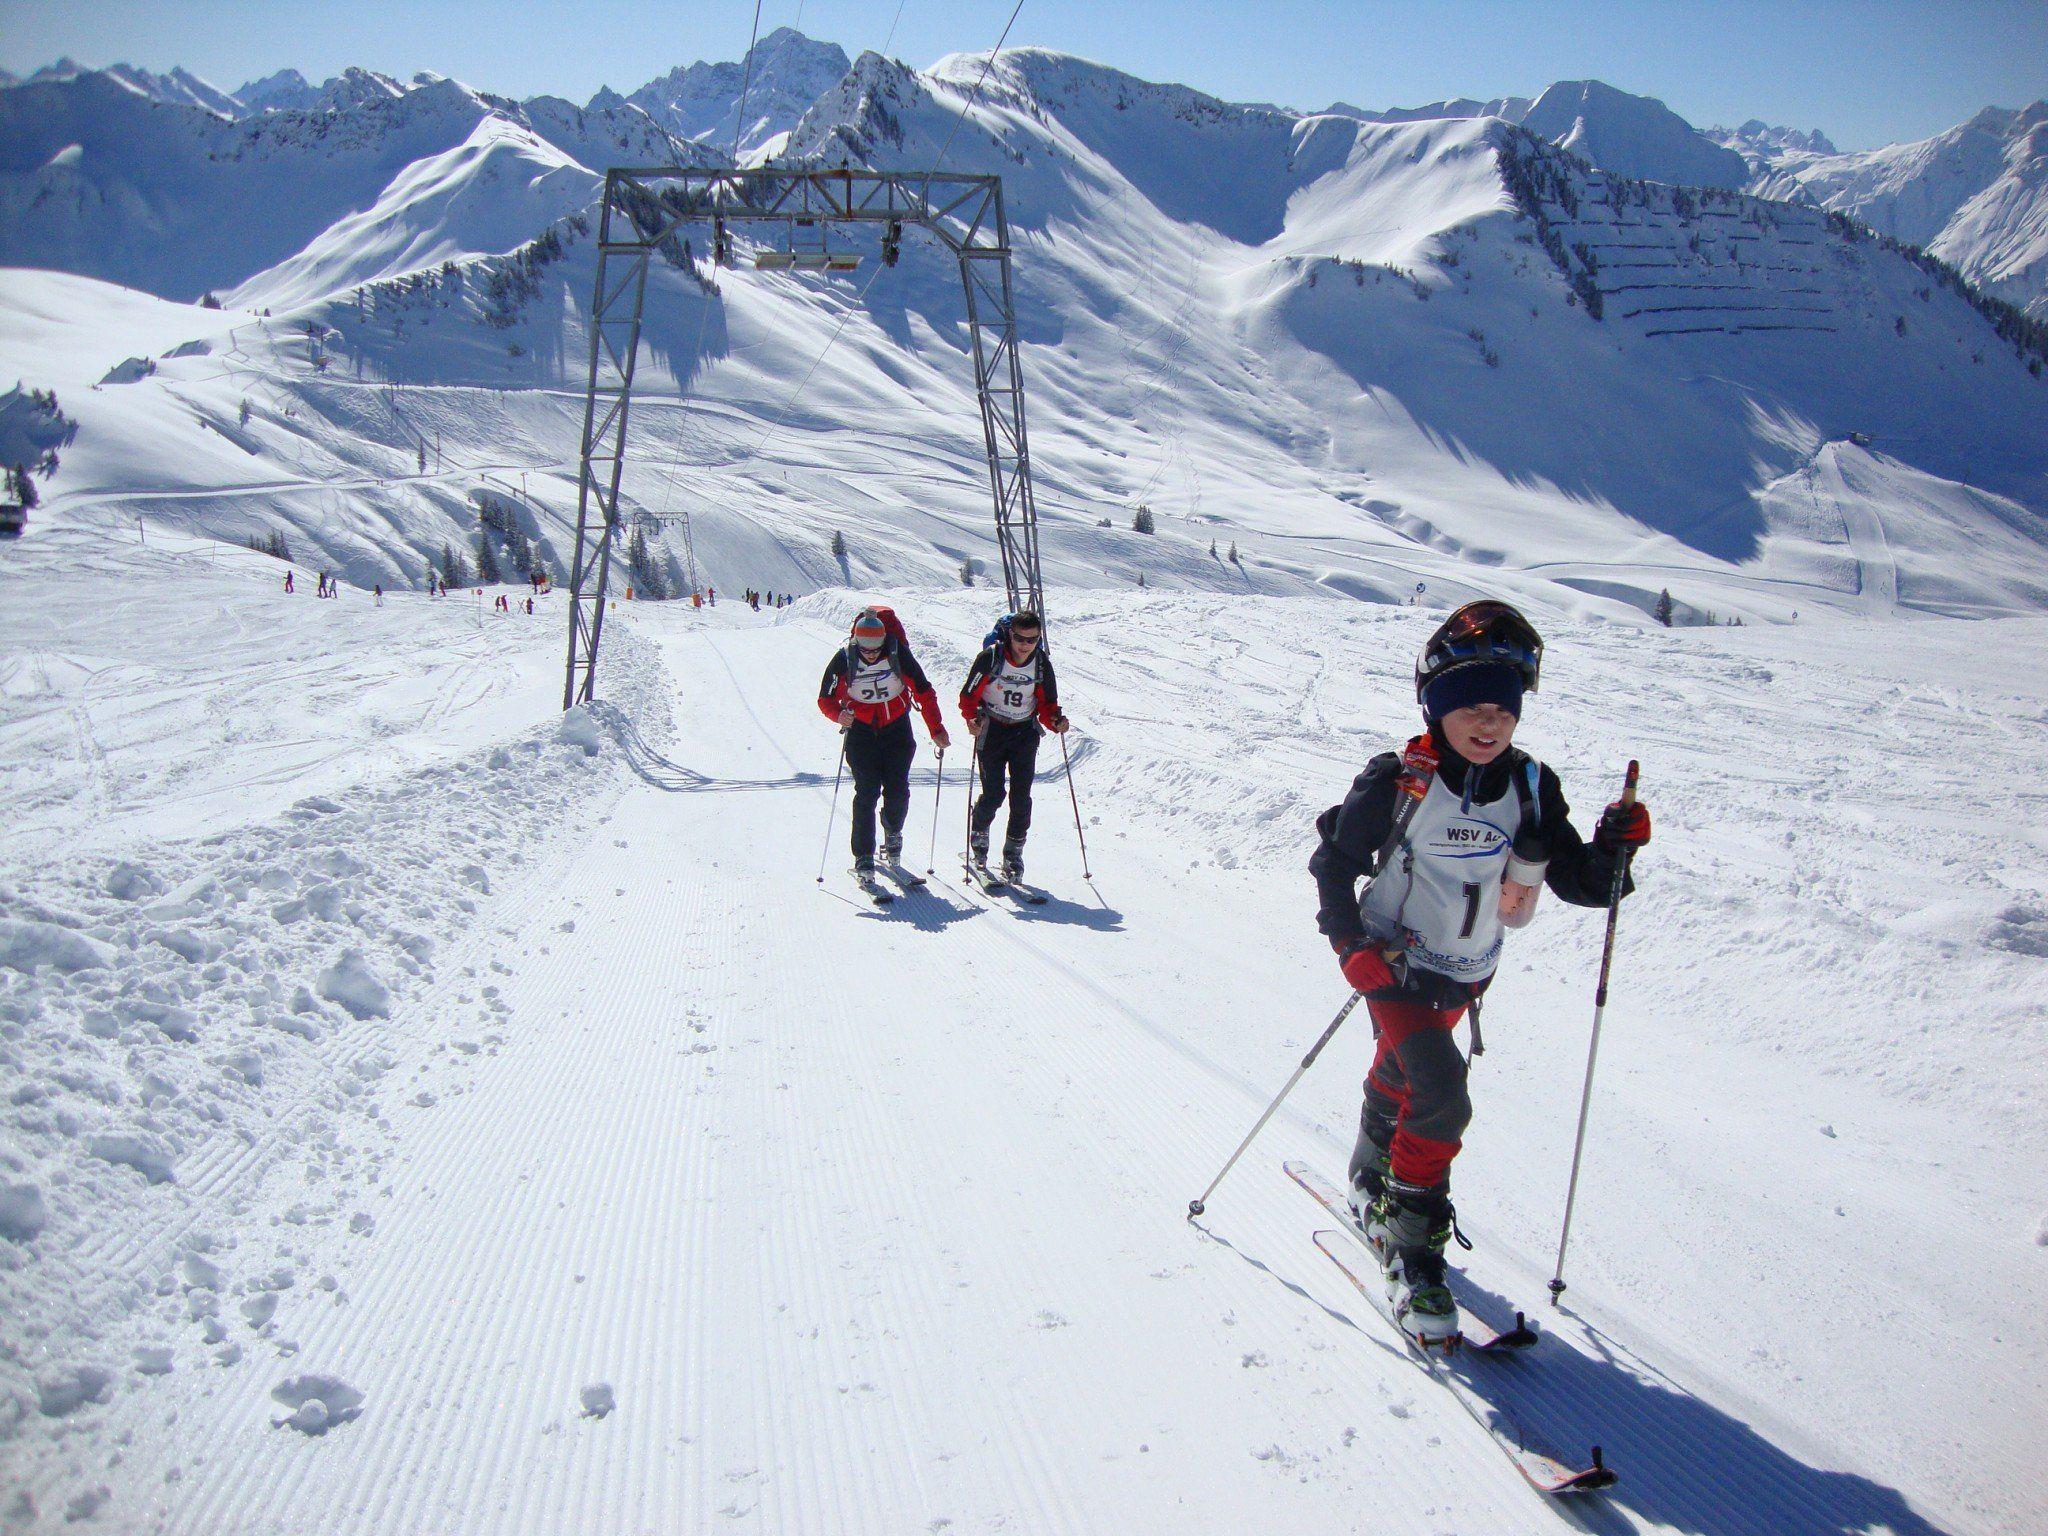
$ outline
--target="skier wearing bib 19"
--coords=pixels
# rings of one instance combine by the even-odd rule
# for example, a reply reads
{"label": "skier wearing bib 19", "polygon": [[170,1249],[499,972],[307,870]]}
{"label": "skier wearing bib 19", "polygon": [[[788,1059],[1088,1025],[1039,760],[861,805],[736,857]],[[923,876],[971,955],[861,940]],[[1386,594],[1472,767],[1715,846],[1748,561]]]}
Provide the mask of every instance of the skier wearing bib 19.
{"label": "skier wearing bib 19", "polygon": [[1606,906],[1621,856],[1650,840],[1649,816],[1642,804],[1608,806],[1589,845],[1573,826],[1557,775],[1511,743],[1526,694],[1537,689],[1543,644],[1528,620],[1506,603],[1485,600],[1461,607],[1432,636],[1418,656],[1415,682],[1428,733],[1371,761],[1342,802],[1317,819],[1321,842],[1309,865],[1319,888],[1319,927],[1337,951],[1345,977],[1366,1001],[1377,1035],[1351,1173],[1351,1205],[1382,1265],[1396,1318],[1423,1345],[1451,1340],[1460,1330],[1456,1306],[1446,1282],[1445,1249],[1455,1227],[1447,1174],[1471,1115],[1466,1062],[1452,1028],[1490,983],[1499,959],[1504,927],[1520,927],[1532,917],[1540,885],[1574,906]]}
{"label": "skier wearing bib 19", "polygon": [[878,606],[865,609],[853,621],[848,644],[834,654],[824,673],[817,700],[821,712],[840,725],[845,734],[845,760],[853,775],[852,842],[856,876],[872,881],[875,867],[875,811],[881,801],[882,858],[893,868],[900,865],[904,824],[909,806],[909,769],[916,750],[908,715],[914,701],[936,746],[943,749],[950,743],[935,691],[910,649],[901,624],[891,609]]}
{"label": "skier wearing bib 19", "polygon": [[1069,724],[1059,707],[1057,685],[1052,663],[1042,646],[1043,626],[1038,614],[1024,610],[999,621],[983,651],[974,659],[959,697],[959,708],[978,742],[981,789],[972,811],[969,839],[970,863],[986,871],[991,825],[1008,792],[1009,808],[1000,877],[1008,883],[1023,879],[1023,850],[1032,817],[1031,797],[1037,751],[1043,730],[1064,734]]}

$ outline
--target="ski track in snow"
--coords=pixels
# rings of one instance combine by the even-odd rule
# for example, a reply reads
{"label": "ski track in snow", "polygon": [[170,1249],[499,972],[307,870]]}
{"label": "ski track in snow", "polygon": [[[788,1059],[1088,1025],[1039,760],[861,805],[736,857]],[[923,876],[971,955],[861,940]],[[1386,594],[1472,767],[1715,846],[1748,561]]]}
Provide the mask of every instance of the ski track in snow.
{"label": "ski track in snow", "polygon": [[[202,1532],[404,1530],[1119,1531],[1294,1529],[1532,1531],[1558,1519],[1596,1531],[1961,1533],[2028,1529],[2028,1288],[2039,1289],[2038,1245],[1984,1247],[1985,1307],[2017,1336],[1933,1365],[1919,1287],[1951,1266],[1868,1263],[1948,1177],[1909,1150],[1922,1128],[2019,1112],[2043,1073],[2036,1048],[2004,1084],[1905,1060],[1871,1073],[1872,1028],[1827,1018],[1794,1026],[1724,983],[1746,945],[1761,976],[1852,966],[1881,930],[1908,968],[1994,924],[1953,974],[1987,992],[2038,972],[2039,898],[1990,896],[1996,835],[1960,834],[1950,911],[1893,914],[1883,879],[1947,817],[1963,823],[2022,776],[1957,706],[2047,709],[2036,680],[1935,681],[1985,626],[1914,626],[1895,671],[1858,652],[1868,628],[1685,637],[1580,630],[1557,638],[1530,745],[1547,741],[1586,822],[1624,745],[1642,753],[1660,827],[1625,934],[1569,1297],[1529,1361],[1466,1367],[1489,1398],[1576,1458],[1597,1433],[1625,1482],[1604,1500],[1547,1510],[1307,1241],[1318,1215],[1278,1170],[1289,1155],[1342,1171],[1366,1039],[1341,1041],[1191,1229],[1181,1213],[1335,1006],[1335,978],[1309,926],[1305,822],[1404,721],[1400,688],[1416,614],[1271,603],[1063,594],[1062,669],[1099,893],[1081,884],[1058,762],[1041,779],[1031,873],[1054,893],[1046,909],[980,904],[943,878],[882,912],[810,883],[832,786],[814,682],[852,597],[815,598],[777,615],[622,609],[622,651],[608,651],[605,766],[522,864],[491,863],[498,887],[391,1014],[334,1027],[256,1137],[214,1136],[178,1161],[175,1199],[136,1183],[65,1260],[94,1281],[93,1323],[41,1369],[167,1354],[169,1374],[112,1371],[105,1396],[0,1442],[45,1527],[103,1484],[107,1528]],[[1462,1181],[1475,1286],[1536,1308],[1569,1144],[1595,917],[1550,906],[1503,973]],[[2042,1205],[2034,1136],[2000,1154],[1953,1127],[1970,1230],[2010,1233],[2015,1198]],[[1885,1362],[1860,1362],[1863,1306],[1891,1308],[1892,1370],[1929,1415],[1954,1412],[1960,1384],[2019,1412],[1938,1447],[1928,1426],[1885,1414]],[[909,608],[920,655],[946,695],[987,619],[981,599],[956,592]],[[1823,750],[1762,762],[1697,738],[1696,722],[1770,741],[1834,690],[1845,710]],[[280,1383],[310,1376],[362,1395],[360,1415],[314,1436],[281,1426]],[[500,730],[548,720],[552,652],[514,653]],[[1768,1290],[1773,1269],[1795,1299],[1837,1269],[1850,1287],[1805,1338]],[[1624,688],[1634,645],[1689,713],[1666,720]],[[302,1110],[361,1064],[374,1075],[308,1145]],[[1773,902],[1841,910],[1843,930],[1790,933],[1772,950]],[[1691,1272],[1702,1261],[1740,1278],[1765,1310],[1746,1340],[1720,1284]],[[434,680],[458,744],[475,685],[458,656]],[[1750,1056],[1806,1036],[1786,1084],[1756,1080]],[[1982,785],[1940,777],[1954,737],[1971,729]],[[930,746],[921,744],[909,844],[930,830]],[[1783,823],[1827,855],[1804,872],[1770,836]],[[963,779],[952,764],[939,853],[952,858]],[[1807,1252],[1772,1256],[1753,1231],[1766,1212]],[[1860,977],[1877,999],[1913,996],[1895,965]],[[178,819],[176,789],[143,780],[130,798]],[[634,656],[658,654],[665,701],[636,690]],[[220,574],[219,603],[239,624],[263,612]],[[199,1334],[217,1316],[236,1358],[214,1364]],[[1830,1117],[1825,1139],[1783,1117],[1791,1102]],[[1898,848],[1863,852],[1875,807]],[[1789,648],[1809,675],[1768,687]],[[10,676],[50,678],[43,649]],[[2038,624],[1993,626],[2025,647]]]}

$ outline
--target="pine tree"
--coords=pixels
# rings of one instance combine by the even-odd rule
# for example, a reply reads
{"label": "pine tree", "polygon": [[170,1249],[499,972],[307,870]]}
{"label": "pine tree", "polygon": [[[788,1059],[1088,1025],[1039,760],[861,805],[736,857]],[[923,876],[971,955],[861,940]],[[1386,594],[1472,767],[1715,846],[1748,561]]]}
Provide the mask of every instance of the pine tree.
{"label": "pine tree", "polygon": [[1233,540],[1229,547],[1227,559],[1234,564],[1239,563],[1239,552],[1237,546]]}
{"label": "pine tree", "polygon": [[1672,626],[1675,605],[1670,593],[1667,589],[1661,591],[1654,609],[1654,615],[1658,622],[1666,627]]}
{"label": "pine tree", "polygon": [[441,572],[444,585],[450,588],[460,588],[468,585],[467,571],[464,562],[448,543],[444,542],[441,554]]}
{"label": "pine tree", "polygon": [[25,510],[34,510],[39,504],[39,496],[28,469],[22,465],[15,465],[9,473],[14,497]]}
{"label": "pine tree", "polygon": [[479,585],[497,584],[503,579],[488,532],[480,530],[476,537],[476,567]]}
{"label": "pine tree", "polygon": [[963,559],[959,568],[959,578],[963,587],[973,588],[974,584],[974,573],[971,559]]}
{"label": "pine tree", "polygon": [[846,542],[842,531],[834,530],[831,542],[831,552],[833,556],[843,562],[847,559],[848,552]]}
{"label": "pine tree", "polygon": [[1131,524],[1133,530],[1142,534],[1152,535],[1155,530],[1153,513],[1148,505],[1140,504],[1134,512]]}

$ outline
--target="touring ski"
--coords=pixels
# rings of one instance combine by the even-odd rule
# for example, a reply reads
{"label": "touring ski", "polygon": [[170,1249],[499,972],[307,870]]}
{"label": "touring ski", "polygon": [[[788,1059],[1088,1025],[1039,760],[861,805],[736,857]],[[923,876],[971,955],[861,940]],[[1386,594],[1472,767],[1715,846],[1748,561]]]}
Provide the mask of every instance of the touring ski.
{"label": "touring ski", "polygon": [[877,868],[879,872],[898,882],[907,890],[923,889],[927,884],[925,877],[916,874],[898,862],[883,859],[878,861]]}
{"label": "touring ski", "polygon": [[[1523,1433],[1467,1381],[1449,1355],[1422,1348],[1394,1318],[1382,1284],[1362,1276],[1351,1260],[1360,1249],[1370,1253],[1343,1197],[1311,1167],[1291,1161],[1284,1166],[1289,1175],[1343,1223],[1357,1245],[1340,1244],[1332,1231],[1317,1231],[1311,1239],[1409,1346],[1409,1354],[1425,1372],[1439,1382],[1498,1446],[1532,1488],[1547,1495],[1593,1492],[1615,1486],[1619,1479],[1597,1445],[1591,1448],[1589,1465],[1575,1468],[1529,1446]],[[1488,1360],[1509,1359],[1534,1345],[1538,1337],[1518,1313],[1516,1327],[1500,1334],[1475,1324],[1462,1338],[1462,1348]]]}
{"label": "touring ski", "polygon": [[1043,906],[1049,899],[1045,892],[1006,879],[984,865],[977,865],[969,861],[963,866],[967,875],[984,894],[991,896],[1009,896],[1028,906]]}
{"label": "touring ski", "polygon": [[[1464,1320],[1456,1347],[1491,1354],[1531,1349],[1539,1341],[1535,1328],[1517,1311],[1515,1328],[1499,1333],[1470,1317],[1469,1312],[1460,1307]],[[1352,1213],[1347,1199],[1312,1166],[1291,1160],[1283,1165],[1288,1175],[1341,1223],[1377,1263]],[[1382,1287],[1372,1287],[1368,1294],[1382,1314],[1407,1337],[1411,1337],[1394,1317]]]}

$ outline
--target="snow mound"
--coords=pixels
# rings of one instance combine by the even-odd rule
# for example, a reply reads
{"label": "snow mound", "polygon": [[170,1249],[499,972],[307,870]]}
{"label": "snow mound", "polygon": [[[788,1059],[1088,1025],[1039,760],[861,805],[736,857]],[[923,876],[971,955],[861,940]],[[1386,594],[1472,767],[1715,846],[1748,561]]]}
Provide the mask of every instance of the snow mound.
{"label": "snow mound", "polygon": [[320,996],[336,1003],[358,1020],[388,1016],[391,1008],[391,991],[371,968],[360,949],[350,948],[342,953],[335,962],[320,973],[316,986]]}
{"label": "snow mound", "polygon": [[31,974],[42,968],[69,974],[106,968],[115,962],[116,950],[101,940],[53,922],[0,918],[0,965]]}
{"label": "snow mound", "polygon": [[318,1435],[360,1417],[364,1402],[363,1394],[339,1378],[321,1374],[306,1374],[286,1379],[271,1390],[272,1398],[294,1411],[288,1417],[274,1422],[279,1427],[289,1427],[307,1435]]}

